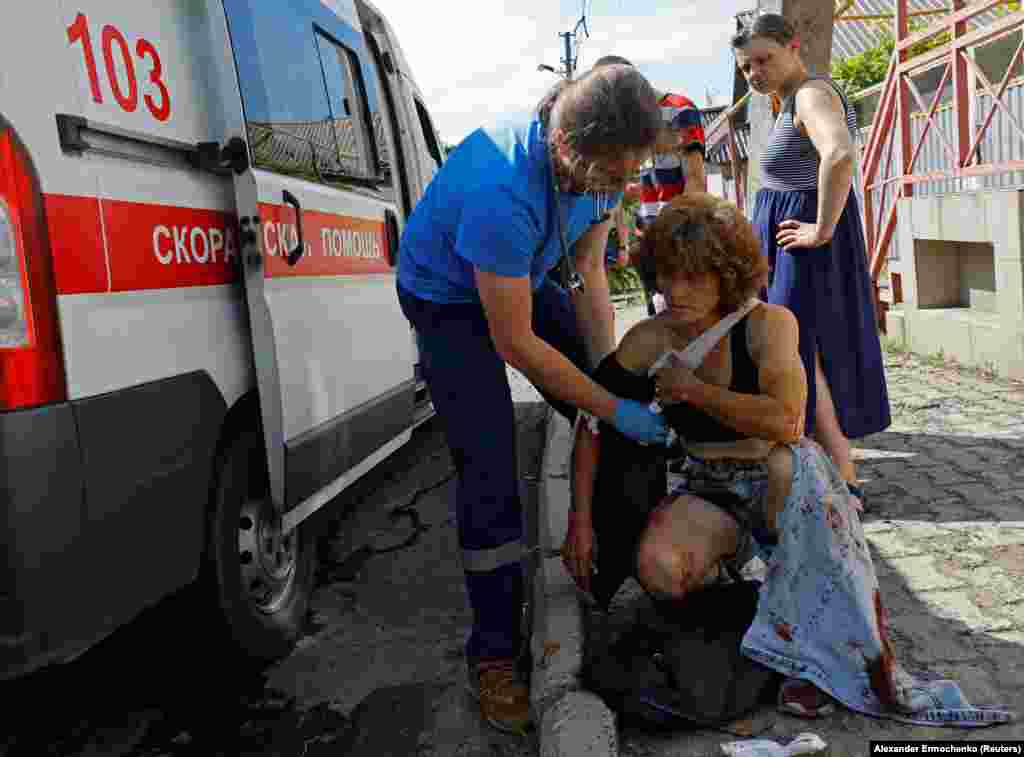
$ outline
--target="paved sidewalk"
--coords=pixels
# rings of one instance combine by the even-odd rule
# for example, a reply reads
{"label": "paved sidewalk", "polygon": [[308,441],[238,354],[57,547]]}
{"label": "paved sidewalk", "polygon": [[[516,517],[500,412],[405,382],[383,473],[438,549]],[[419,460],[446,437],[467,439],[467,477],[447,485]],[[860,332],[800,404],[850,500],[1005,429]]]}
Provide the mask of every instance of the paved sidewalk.
{"label": "paved sidewalk", "polygon": [[[859,472],[876,511],[864,518],[899,657],[911,672],[924,670],[959,681],[969,699],[976,704],[1004,704],[1024,715],[1024,385],[990,379],[906,354],[892,353],[885,356],[894,421],[889,430],[857,442]],[[1024,739],[1024,722],[977,730],[924,728],[871,719],[843,710],[825,720],[810,722],[777,714],[767,707],[755,717],[760,724],[775,722],[763,736],[785,742],[801,731],[814,730],[830,744],[832,755],[865,753],[867,739]],[[717,745],[735,737],[703,731],[656,736],[634,729],[618,732],[619,755],[705,755],[718,753]],[[649,604],[632,580],[620,591],[609,617],[599,621],[584,610],[579,610],[588,645],[601,644]],[[567,469],[569,437],[564,421],[553,415],[544,467],[546,479],[557,482]],[[560,545],[568,506],[567,486],[546,486],[550,540]],[[570,744],[551,750],[541,737],[541,754],[573,754]],[[615,754],[615,744],[593,754]]]}

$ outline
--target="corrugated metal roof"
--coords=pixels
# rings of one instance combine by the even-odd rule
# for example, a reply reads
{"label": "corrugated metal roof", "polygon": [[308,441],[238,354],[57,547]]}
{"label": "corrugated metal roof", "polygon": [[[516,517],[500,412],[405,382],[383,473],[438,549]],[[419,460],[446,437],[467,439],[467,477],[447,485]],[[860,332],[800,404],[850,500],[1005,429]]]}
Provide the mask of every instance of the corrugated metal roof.
{"label": "corrugated metal roof", "polygon": [[726,106],[714,106],[701,109],[700,110],[703,128],[706,129],[712,125],[717,117],[726,109]]}
{"label": "corrugated metal roof", "polygon": [[[846,21],[841,18],[834,23],[832,53],[833,61],[846,59],[876,46],[881,40],[886,31],[892,32],[893,20],[875,21]],[[855,0],[853,5],[842,16],[884,15],[895,13],[895,0]],[[951,4],[945,0],[909,0],[908,6],[911,13],[926,11],[948,10]],[[930,24],[938,16],[921,16],[916,19]]]}
{"label": "corrugated metal roof", "polygon": [[[750,126],[749,122],[736,123],[734,135],[735,134],[736,146],[739,160],[744,161],[748,159],[748,155],[750,131]],[[731,163],[728,152],[728,140],[725,139],[709,152],[706,158],[708,163],[720,164]]]}
{"label": "corrugated metal roof", "polygon": [[[833,31],[832,61],[842,60],[860,53],[877,45],[881,40],[885,31],[892,29],[893,20],[841,20],[845,17],[892,15],[895,10],[895,0],[855,0],[835,23]],[[948,0],[907,0],[910,14],[931,11],[949,11],[952,3]],[[970,29],[982,23],[987,25],[997,15],[994,10],[976,16],[969,24]],[[755,9],[738,14],[737,18],[742,22],[748,22],[756,13]],[[939,15],[916,16],[919,21],[930,24]]]}

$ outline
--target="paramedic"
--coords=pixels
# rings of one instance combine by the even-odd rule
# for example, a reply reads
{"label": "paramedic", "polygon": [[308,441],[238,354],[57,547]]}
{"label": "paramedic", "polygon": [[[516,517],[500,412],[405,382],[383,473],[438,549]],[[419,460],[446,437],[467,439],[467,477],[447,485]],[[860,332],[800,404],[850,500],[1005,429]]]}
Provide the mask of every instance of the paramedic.
{"label": "paramedic", "polygon": [[[517,658],[522,652],[523,544],[516,450],[516,423],[505,363],[521,371],[561,414],[574,421],[577,407],[599,417],[629,437],[650,444],[663,443],[667,433],[663,420],[642,403],[615,397],[588,377],[589,370],[615,347],[604,255],[612,208],[618,204],[624,186],[653,148],[662,117],[652,85],[631,66],[607,66],[556,86],[542,101],[533,120],[518,127],[474,131],[450,154],[409,219],[401,239],[398,270],[398,299],[416,334],[423,374],[449,444],[457,474],[455,512],[473,624],[466,648],[469,683],[487,723],[504,730],[521,730],[529,721],[529,694],[517,671]],[[560,287],[547,273],[561,263],[567,288]]]}

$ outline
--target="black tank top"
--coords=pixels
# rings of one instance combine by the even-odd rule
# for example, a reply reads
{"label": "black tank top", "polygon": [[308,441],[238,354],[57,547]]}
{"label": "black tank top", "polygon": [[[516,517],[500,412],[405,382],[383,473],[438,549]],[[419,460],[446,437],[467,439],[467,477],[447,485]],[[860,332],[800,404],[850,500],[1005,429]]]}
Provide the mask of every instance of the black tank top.
{"label": "black tank top", "polygon": [[[750,438],[745,434],[741,433],[723,424],[705,412],[687,403],[667,405],[663,411],[666,422],[687,442],[727,442]],[[746,394],[760,394],[757,367],[750,356],[747,344],[747,329],[749,315],[741,319],[730,332],[732,365],[732,379],[728,389],[734,392]]]}

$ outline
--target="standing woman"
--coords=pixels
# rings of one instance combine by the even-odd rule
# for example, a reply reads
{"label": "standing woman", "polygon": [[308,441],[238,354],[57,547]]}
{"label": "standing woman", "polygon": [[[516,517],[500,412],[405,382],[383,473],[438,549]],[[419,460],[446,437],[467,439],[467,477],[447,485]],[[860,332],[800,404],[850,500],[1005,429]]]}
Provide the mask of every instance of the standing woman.
{"label": "standing woman", "polygon": [[[615,348],[611,306],[604,263],[611,208],[618,204],[623,186],[654,147],[661,116],[653,88],[634,68],[622,65],[602,67],[573,82],[565,82],[541,104],[537,118],[519,126],[473,132],[454,151],[431,182],[403,231],[398,265],[398,294],[401,307],[415,329],[425,380],[443,426],[457,472],[456,513],[463,568],[474,621],[466,649],[470,690],[479,699],[483,719],[502,730],[520,730],[529,720],[529,693],[517,676],[515,661],[522,649],[523,550],[514,411],[505,363],[521,371],[570,422],[580,408],[603,419],[631,439],[652,444],[665,442],[665,422],[643,403],[615,397],[588,377],[589,369]],[[547,275],[561,260],[572,294]]]}
{"label": "standing woman", "polygon": [[767,301],[789,307],[799,323],[800,355],[808,377],[806,433],[816,439],[830,455],[854,494],[864,505],[848,440],[884,430],[891,422],[883,363],[858,201],[851,189],[857,156],[851,133],[856,129],[856,113],[835,84],[825,77],[811,76],[800,55],[794,28],[779,14],[763,14],[731,40],[737,63],[755,92],[777,96],[782,105],[761,161],[762,187],[757,196],[753,221],[772,270]]}

